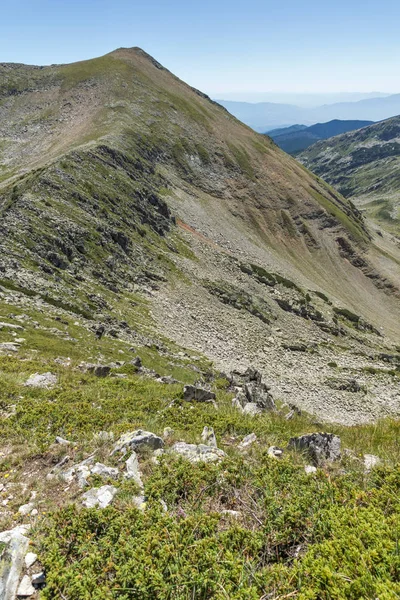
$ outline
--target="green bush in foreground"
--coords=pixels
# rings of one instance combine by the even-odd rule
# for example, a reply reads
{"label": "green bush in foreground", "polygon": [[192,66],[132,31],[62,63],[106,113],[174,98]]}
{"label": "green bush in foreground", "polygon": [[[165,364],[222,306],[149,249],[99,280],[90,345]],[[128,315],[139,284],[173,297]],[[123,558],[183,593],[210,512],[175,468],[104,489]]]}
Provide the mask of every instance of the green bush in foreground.
{"label": "green bush in foreground", "polygon": [[[328,476],[322,471],[311,477],[288,461],[277,461],[261,454],[244,464],[240,457],[225,460],[221,465],[190,464],[173,458],[165,459],[154,468],[148,479],[148,504],[145,512],[126,507],[120,500],[106,510],[83,510],[70,506],[53,514],[41,531],[41,557],[48,571],[48,584],[42,594],[48,600],[64,597],[69,600],[110,599],[173,600],[242,599],[250,600],[295,598],[301,600],[392,600],[400,596],[400,495],[400,469],[381,468],[365,480],[361,474]],[[226,509],[237,509],[241,515],[236,519],[220,513]],[[169,513],[164,513],[159,498],[167,502]]]}

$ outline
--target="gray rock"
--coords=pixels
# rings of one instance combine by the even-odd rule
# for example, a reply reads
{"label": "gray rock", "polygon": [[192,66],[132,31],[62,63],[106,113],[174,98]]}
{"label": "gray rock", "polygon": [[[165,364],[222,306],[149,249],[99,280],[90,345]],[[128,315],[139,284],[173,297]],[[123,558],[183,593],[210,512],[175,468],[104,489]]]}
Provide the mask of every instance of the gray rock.
{"label": "gray rock", "polygon": [[140,430],[136,430],[136,431],[123,434],[116,444],[113,453],[120,452],[126,452],[129,450],[137,450],[146,447],[150,448],[152,450],[163,448],[164,442],[160,437],[151,432]]}
{"label": "gray rock", "polygon": [[193,444],[188,444],[184,442],[177,442],[172,446],[171,451],[182,456],[191,462],[213,462],[221,460],[226,455],[223,451],[217,448],[200,444],[199,445]]}
{"label": "gray rock", "polygon": [[113,500],[118,491],[116,487],[110,485],[106,485],[99,488],[93,488],[84,493],[82,497],[82,504],[87,508],[92,508],[97,507],[102,508],[106,508]]}
{"label": "gray rock", "polygon": [[211,447],[217,448],[217,443],[214,431],[212,427],[205,426],[201,435],[201,438],[205,445],[207,445]]}
{"label": "gray rock", "polygon": [[40,587],[46,584],[46,576],[44,572],[43,571],[38,573],[32,575],[32,576],[31,580],[34,587]]}
{"label": "gray rock", "polygon": [[20,347],[20,345],[19,343],[9,342],[2,342],[4,343],[0,343],[0,351],[7,352],[18,352]]}
{"label": "gray rock", "polygon": [[24,558],[29,545],[29,540],[26,536],[28,526],[18,526],[11,530],[0,533],[0,544],[4,545],[0,553],[0,596],[1,600],[13,600],[15,599],[20,577],[24,563]]}
{"label": "gray rock", "polygon": [[283,454],[283,450],[278,447],[274,446],[270,446],[267,452],[267,453],[270,457],[279,459],[281,458]]}
{"label": "gray rock", "polygon": [[20,330],[20,331],[24,329],[22,326],[8,323],[4,322],[0,322],[0,330],[3,329],[11,329],[17,331],[15,330]]}
{"label": "gray rock", "polygon": [[216,397],[214,393],[206,389],[192,385],[185,385],[183,392],[183,399],[186,401],[209,402],[213,402]]}
{"label": "gray rock", "polygon": [[229,379],[232,386],[238,387],[242,387],[247,383],[252,382],[261,383],[262,377],[261,373],[257,370],[253,368],[249,367],[243,372],[236,370],[232,371]]}
{"label": "gray rock", "polygon": [[55,442],[61,445],[71,445],[71,443],[70,441],[59,436],[58,435],[55,439]]}
{"label": "gray rock", "polygon": [[317,472],[317,468],[314,466],[310,465],[306,465],[304,468],[306,474],[313,474]]}
{"label": "gray rock", "polygon": [[244,437],[242,441],[239,445],[238,447],[241,449],[247,448],[248,447],[254,443],[257,439],[257,437],[255,433],[251,433]]}
{"label": "gray rock", "polygon": [[25,575],[22,579],[19,585],[17,592],[17,597],[21,598],[28,597],[35,593],[35,589],[32,584],[29,576]]}
{"label": "gray rock", "polygon": [[289,441],[289,447],[302,451],[306,451],[312,460],[315,466],[322,464],[326,461],[334,461],[340,459],[341,455],[340,448],[341,442],[339,437],[330,433],[313,433],[297,437],[291,438]]}
{"label": "gray rock", "polygon": [[366,471],[368,472],[373,468],[378,465],[382,463],[381,459],[378,456],[370,454],[365,454],[364,457],[364,466]]}
{"label": "gray rock", "polygon": [[33,387],[38,388],[49,389],[53,387],[57,384],[57,376],[49,372],[42,374],[36,373],[30,376],[24,385],[28,387]]}
{"label": "gray rock", "polygon": [[244,387],[244,391],[248,402],[254,403],[260,408],[264,410],[275,410],[275,404],[272,396],[269,392],[269,387],[262,383],[251,381],[253,382],[246,383]]}
{"label": "gray rock", "polygon": [[255,416],[260,414],[262,413],[262,409],[255,403],[250,402],[245,405],[243,409],[243,413],[251,416]]}
{"label": "gray rock", "polygon": [[25,565],[28,569],[34,565],[37,560],[37,554],[30,552],[28,552],[25,557]]}
{"label": "gray rock", "polygon": [[97,463],[90,469],[90,473],[94,475],[97,475],[103,478],[111,478],[115,479],[118,478],[118,473],[119,475],[118,469],[110,467],[107,466],[101,463]]}
{"label": "gray rock", "polygon": [[139,469],[139,464],[137,455],[134,450],[129,458],[126,462],[126,478],[135,480],[138,485],[142,488],[143,486]]}
{"label": "gray rock", "polygon": [[107,377],[110,373],[111,371],[111,367],[107,365],[90,365],[87,370],[91,373],[95,375],[96,377],[103,378]]}
{"label": "gray rock", "polygon": [[34,508],[35,507],[34,503],[30,502],[31,503],[28,503],[19,507],[18,511],[21,515],[25,516],[30,514]]}

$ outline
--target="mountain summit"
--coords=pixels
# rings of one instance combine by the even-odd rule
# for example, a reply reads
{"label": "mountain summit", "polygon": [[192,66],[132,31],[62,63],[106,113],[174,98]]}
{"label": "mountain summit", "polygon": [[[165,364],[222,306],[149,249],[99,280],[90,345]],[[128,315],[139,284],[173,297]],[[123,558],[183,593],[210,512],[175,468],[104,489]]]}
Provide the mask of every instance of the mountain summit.
{"label": "mountain summit", "polygon": [[[254,132],[205,95],[182,82],[140,48],[120,49],[99,58],[68,65],[41,67],[12,64],[0,64],[0,139],[1,285],[4,292],[15,290],[28,304],[35,295],[49,307],[57,307],[82,318],[86,328],[131,341],[152,334],[204,353],[222,369],[255,364],[269,379],[278,395],[295,394],[298,405],[325,417],[347,421],[367,418],[364,395],[350,407],[342,392],[326,385],[331,360],[339,351],[336,340],[343,338],[354,355],[354,369],[364,368],[363,347],[389,350],[399,331],[398,264],[378,249],[366,223],[354,205],[279,149],[270,139]],[[370,416],[383,410],[373,399],[377,383],[371,382]],[[388,382],[388,399],[393,386]]]}

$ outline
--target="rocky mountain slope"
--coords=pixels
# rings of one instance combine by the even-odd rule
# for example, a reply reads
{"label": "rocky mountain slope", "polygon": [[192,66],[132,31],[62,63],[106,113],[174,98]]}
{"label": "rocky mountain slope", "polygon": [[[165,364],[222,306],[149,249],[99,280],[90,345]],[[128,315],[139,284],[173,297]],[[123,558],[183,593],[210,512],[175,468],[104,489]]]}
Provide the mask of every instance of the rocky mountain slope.
{"label": "rocky mountain slope", "polygon": [[40,599],[243,600],[380,597],[385,600],[398,595],[399,395],[400,351],[398,341],[400,324],[399,256],[371,227],[354,205],[282,151],[267,137],[256,134],[203,94],[187,86],[140,49],[134,47],[81,63],[40,68],[21,65],[0,65],[0,597]]}
{"label": "rocky mountain slope", "polygon": [[353,198],[357,205],[362,206],[368,215],[383,228],[395,233],[400,233],[400,206],[399,202],[400,194],[400,117],[396,117],[370,126],[360,131],[338,136],[331,140],[315,144],[299,156],[299,160],[309,168],[333,185],[347,197]]}
{"label": "rocky mountain slope", "polygon": [[283,129],[269,131],[268,134],[280,148],[292,155],[296,154],[314,144],[318,141],[342,134],[346,132],[356,130],[372,124],[372,121],[343,121],[337,119],[324,123],[318,123],[309,127],[297,125]]}
{"label": "rocky mountain slope", "polygon": [[[376,413],[397,410],[397,387],[389,380],[383,390],[380,381],[370,382],[370,399],[366,410],[364,396],[347,395],[326,385],[341,337],[352,358],[345,360],[368,381],[360,348],[383,353],[397,338],[399,327],[398,263],[375,249],[367,226],[356,207],[279,150],[264,136],[257,135],[199,92],[184,84],[141,50],[119,50],[101,58],[76,64],[41,68],[16,65],[2,65],[1,126],[3,178],[0,192],[2,285],[84,316],[90,329],[99,327],[116,335],[125,334],[124,327],[135,329],[135,316],[123,313],[120,320],[128,326],[115,324],[115,307],[133,293],[144,294],[150,301],[150,316],[159,334],[208,355],[222,369],[256,363],[280,395],[328,418],[343,420],[366,420]],[[305,353],[290,349],[300,344]],[[384,396],[384,404],[373,399]]]}

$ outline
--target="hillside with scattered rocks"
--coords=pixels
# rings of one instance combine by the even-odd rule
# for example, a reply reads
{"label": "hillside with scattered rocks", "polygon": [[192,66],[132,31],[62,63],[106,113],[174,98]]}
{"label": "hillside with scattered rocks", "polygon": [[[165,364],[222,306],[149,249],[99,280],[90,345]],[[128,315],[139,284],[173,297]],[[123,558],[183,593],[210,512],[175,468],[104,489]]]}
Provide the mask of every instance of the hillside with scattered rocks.
{"label": "hillside with scattered rocks", "polygon": [[271,140],[252,131],[203,94],[185,84],[140,49],[134,47],[78,64],[37,67],[9,63],[0,67],[0,597],[42,599],[240,600],[393,598],[398,592],[399,477],[400,271],[398,256],[352,202],[277,148]]}

